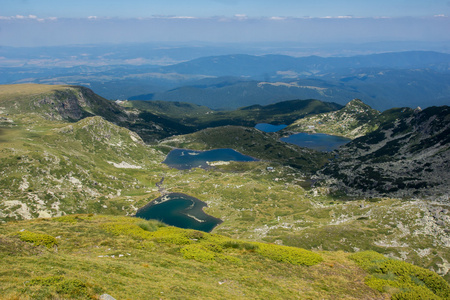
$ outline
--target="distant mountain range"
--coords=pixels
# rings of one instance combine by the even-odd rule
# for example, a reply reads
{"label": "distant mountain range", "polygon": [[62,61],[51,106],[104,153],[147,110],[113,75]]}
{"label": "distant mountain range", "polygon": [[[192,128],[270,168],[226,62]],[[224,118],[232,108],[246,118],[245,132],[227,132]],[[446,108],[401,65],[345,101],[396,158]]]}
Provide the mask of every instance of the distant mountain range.
{"label": "distant mountain range", "polygon": [[320,57],[316,56],[300,57],[294,57],[282,55],[265,55],[261,56],[243,55],[228,55],[199,58],[194,60],[169,66],[163,67],[159,70],[166,72],[174,72],[182,74],[200,74],[220,77],[225,75],[234,76],[251,77],[264,79],[264,76],[283,76],[288,74],[282,72],[297,73],[298,76],[305,75],[314,75],[318,76],[332,73],[335,74],[347,74],[349,70],[355,70],[367,68],[374,69],[382,68],[397,69],[421,69],[426,68],[439,71],[448,71],[450,64],[450,54],[421,51],[411,51],[409,52],[388,53],[347,57]]}
{"label": "distant mountain range", "polygon": [[69,68],[52,67],[48,68],[27,66],[1,69],[1,83],[24,83],[67,84],[82,85],[90,88],[103,97],[110,99],[153,100],[189,102],[215,109],[233,109],[256,104],[265,105],[292,99],[316,99],[333,102],[345,105],[349,99],[358,98],[377,110],[384,110],[395,107],[426,107],[434,105],[444,105],[450,103],[450,54],[425,51],[411,51],[346,57],[293,57],[282,55],[244,55],[240,54],[204,57],[184,62],[166,66],[145,65],[141,66],[112,66],[92,67],[80,66]]}

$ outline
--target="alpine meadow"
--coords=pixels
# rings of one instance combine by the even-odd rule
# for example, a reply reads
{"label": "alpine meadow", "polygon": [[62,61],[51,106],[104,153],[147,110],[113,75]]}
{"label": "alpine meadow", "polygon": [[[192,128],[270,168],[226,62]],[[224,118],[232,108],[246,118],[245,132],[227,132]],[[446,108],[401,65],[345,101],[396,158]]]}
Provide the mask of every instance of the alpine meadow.
{"label": "alpine meadow", "polygon": [[395,299],[450,299],[450,64],[449,1],[393,1],[366,2],[321,0],[311,3],[290,0],[274,1],[239,0],[149,1],[85,1],[4,1],[0,19],[0,299]]}

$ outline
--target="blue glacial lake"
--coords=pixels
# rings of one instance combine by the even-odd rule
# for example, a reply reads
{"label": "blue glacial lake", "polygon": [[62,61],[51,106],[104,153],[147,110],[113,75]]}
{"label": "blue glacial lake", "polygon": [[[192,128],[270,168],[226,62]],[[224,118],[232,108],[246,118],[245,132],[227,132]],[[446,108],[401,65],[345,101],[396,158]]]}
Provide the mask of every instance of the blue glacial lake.
{"label": "blue glacial lake", "polygon": [[221,161],[232,161],[245,162],[258,161],[255,158],[248,156],[242,154],[232,149],[217,149],[206,151],[199,151],[183,149],[174,149],[168,154],[166,158],[163,162],[169,166],[181,170],[188,169],[198,167],[203,168],[207,168],[210,166],[206,162]]}
{"label": "blue glacial lake", "polygon": [[255,128],[261,131],[269,133],[272,132],[276,132],[281,130],[288,126],[286,125],[274,125],[266,123],[260,123],[256,125]]}
{"label": "blue glacial lake", "polygon": [[292,135],[288,137],[284,137],[279,140],[293,144],[303,147],[309,148],[320,151],[327,151],[329,152],[335,150],[341,146],[351,141],[352,140],[342,137],[324,134],[318,133],[314,134],[302,133],[298,133]]}
{"label": "blue glacial lake", "polygon": [[180,193],[171,193],[160,197],[152,201],[148,204],[138,210],[135,216],[141,218],[149,220],[151,219],[158,220],[168,225],[174,226],[187,229],[192,229],[209,232],[215,227],[223,221],[219,219],[211,216],[202,211],[204,207],[208,205],[206,203],[196,198]]}

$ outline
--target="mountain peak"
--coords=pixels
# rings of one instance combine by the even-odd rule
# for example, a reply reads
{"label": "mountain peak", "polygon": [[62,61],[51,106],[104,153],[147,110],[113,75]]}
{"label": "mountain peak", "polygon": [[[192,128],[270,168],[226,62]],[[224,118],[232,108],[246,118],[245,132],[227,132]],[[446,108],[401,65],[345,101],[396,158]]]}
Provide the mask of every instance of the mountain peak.
{"label": "mountain peak", "polygon": [[369,105],[365,104],[362,100],[356,98],[348,102],[345,106],[347,108],[357,108],[372,109]]}

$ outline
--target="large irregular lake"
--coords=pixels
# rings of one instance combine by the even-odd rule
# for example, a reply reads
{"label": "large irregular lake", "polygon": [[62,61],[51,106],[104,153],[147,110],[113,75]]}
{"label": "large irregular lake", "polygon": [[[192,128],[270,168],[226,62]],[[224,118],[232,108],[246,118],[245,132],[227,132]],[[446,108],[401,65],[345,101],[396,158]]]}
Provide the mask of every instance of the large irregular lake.
{"label": "large irregular lake", "polygon": [[256,125],[255,128],[261,131],[269,133],[274,132],[278,132],[288,126],[286,125],[274,125],[266,123],[260,123]]}
{"label": "large irregular lake", "polygon": [[302,133],[298,133],[292,135],[288,137],[284,137],[279,140],[293,144],[303,147],[309,148],[320,151],[327,151],[329,152],[335,150],[341,146],[351,141],[352,140],[342,137],[324,134],[318,133],[314,134]]}
{"label": "large irregular lake", "polygon": [[163,162],[169,166],[177,169],[182,170],[198,167],[203,168],[209,168],[208,162],[219,161],[234,161],[243,162],[258,161],[255,158],[248,156],[242,154],[232,149],[217,149],[206,151],[199,151],[183,149],[174,149],[168,154],[166,158]]}
{"label": "large irregular lake", "polygon": [[207,206],[206,203],[196,198],[180,193],[171,193],[160,197],[152,201],[148,204],[138,210],[135,216],[141,218],[149,220],[152,219],[158,220],[168,225],[174,226],[187,229],[192,229],[209,232],[216,226],[223,222],[220,219],[210,216],[203,211],[203,207]]}

